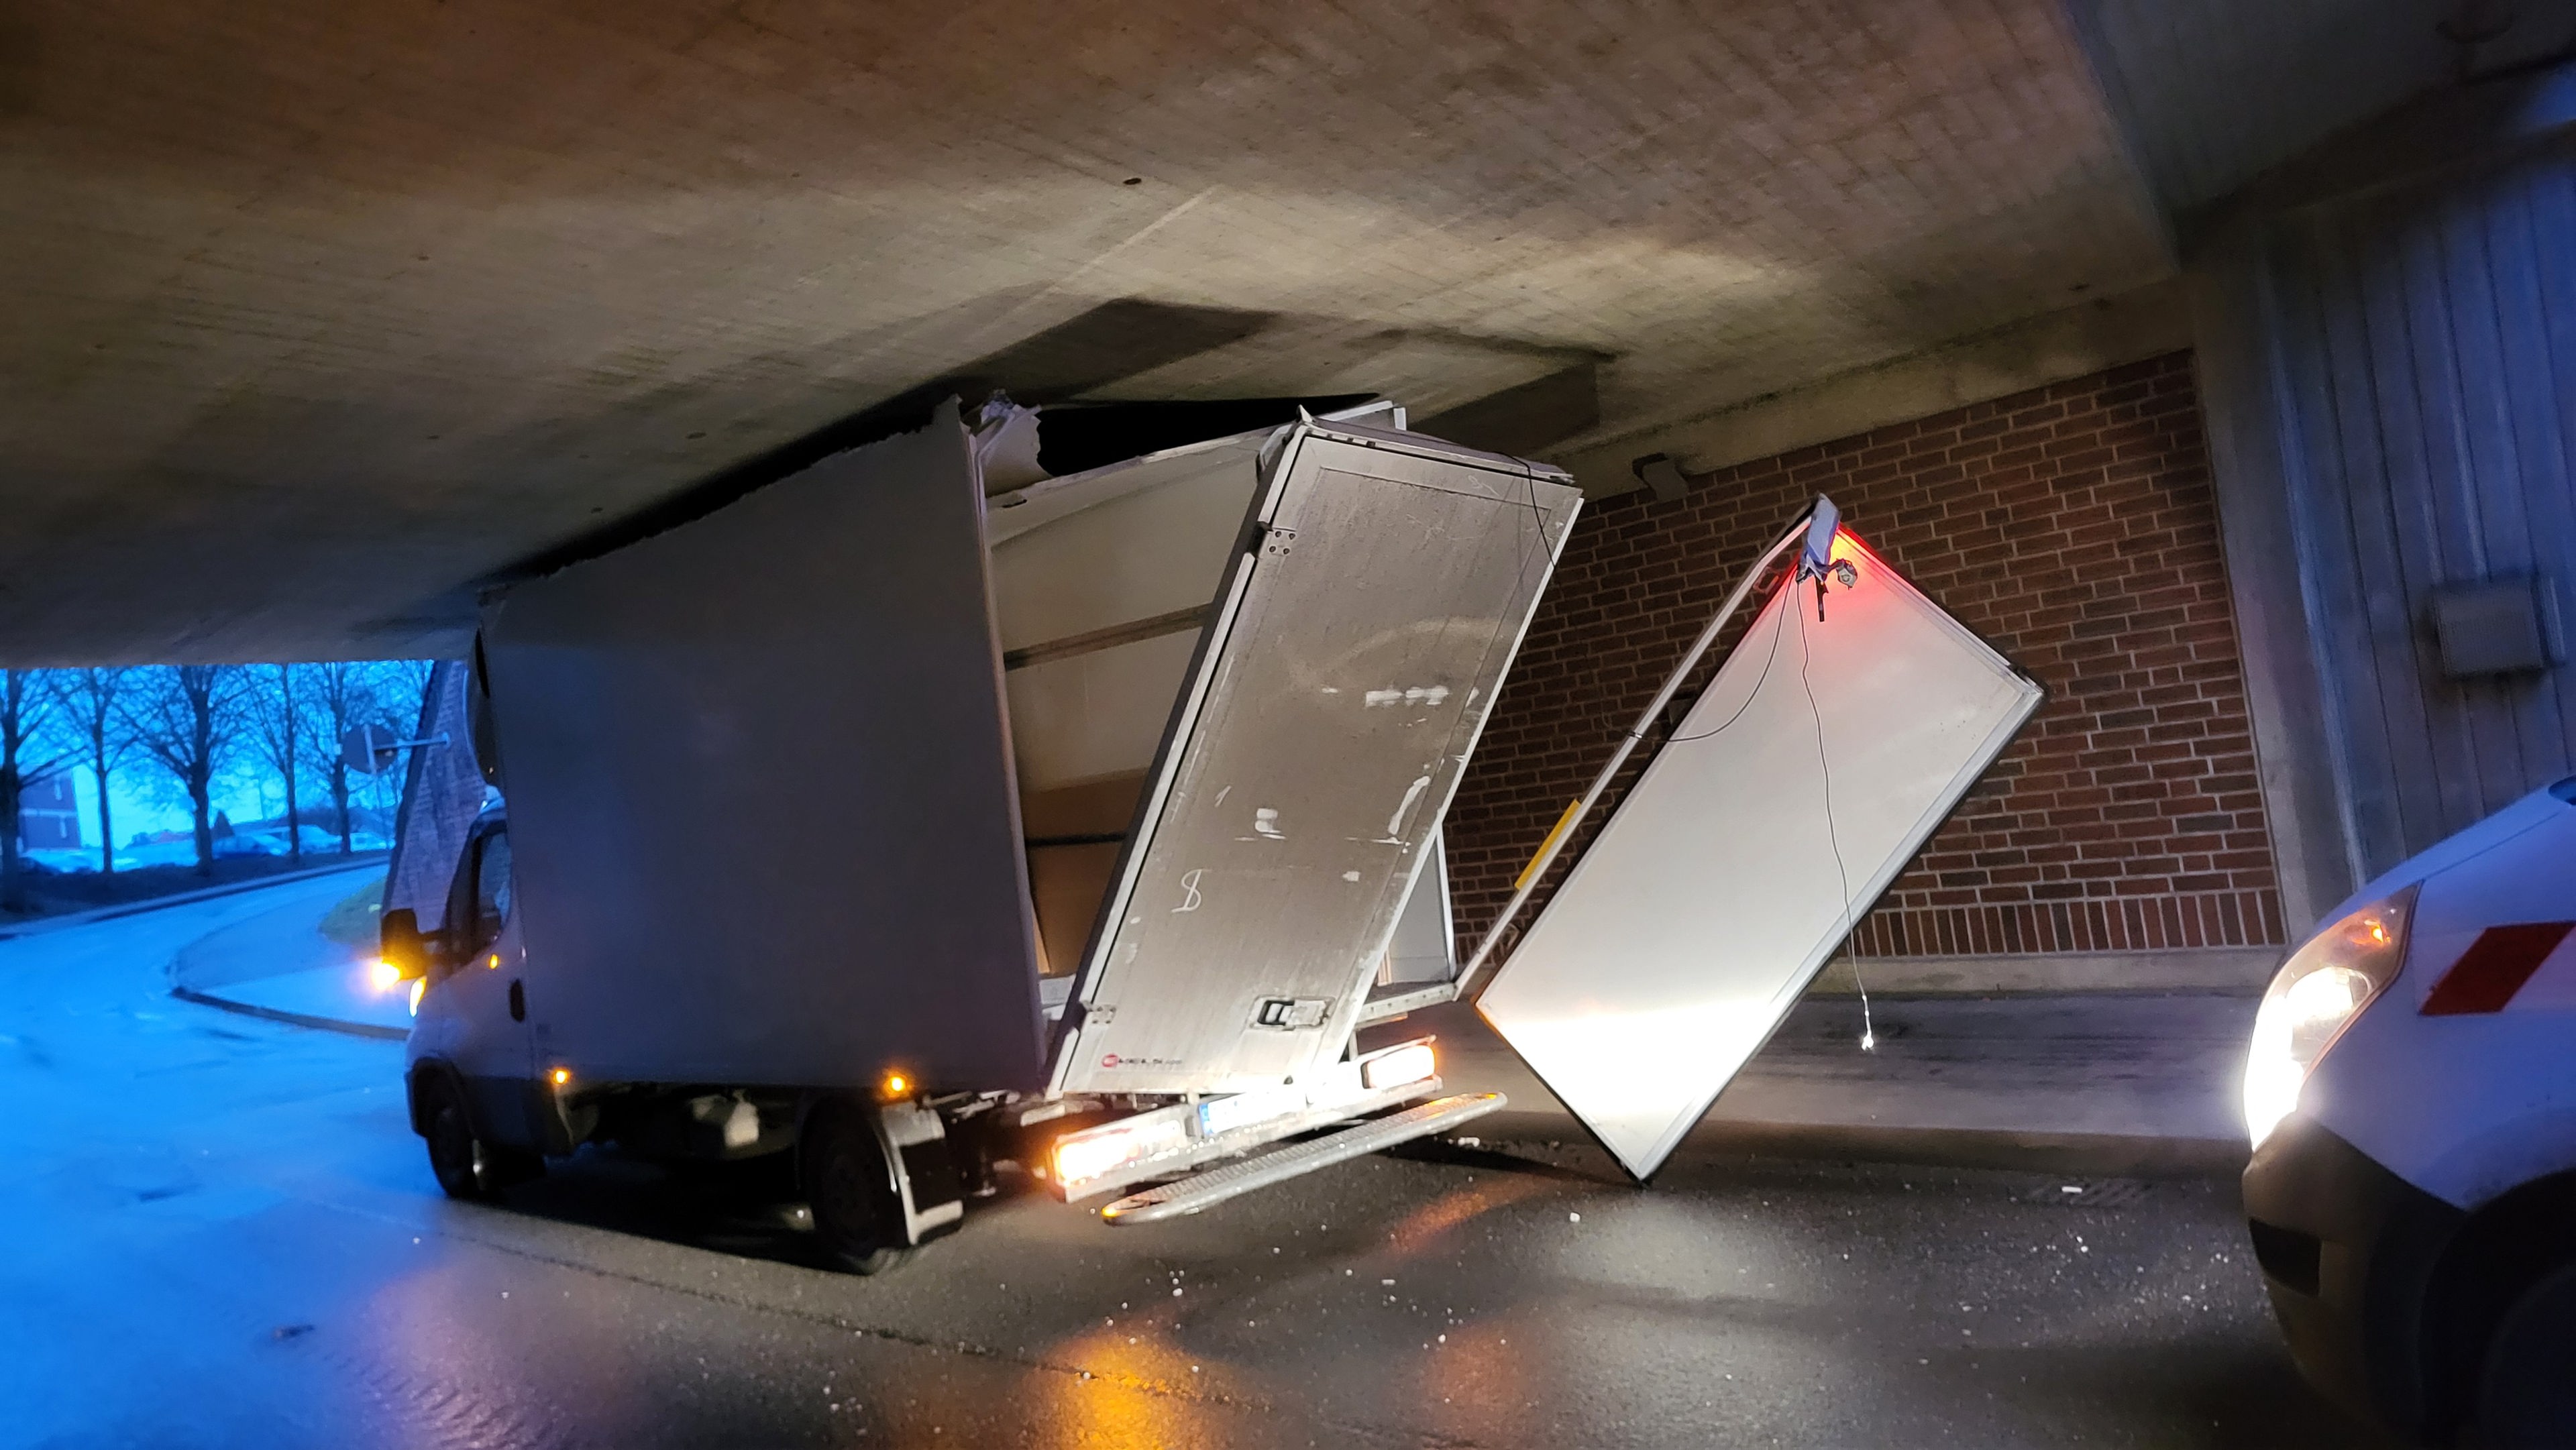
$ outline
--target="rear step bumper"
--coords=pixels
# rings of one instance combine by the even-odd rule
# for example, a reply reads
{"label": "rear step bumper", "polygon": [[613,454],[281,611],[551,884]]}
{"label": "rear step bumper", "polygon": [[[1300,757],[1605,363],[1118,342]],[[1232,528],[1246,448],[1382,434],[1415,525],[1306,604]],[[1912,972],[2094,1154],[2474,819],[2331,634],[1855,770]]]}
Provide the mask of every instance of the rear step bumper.
{"label": "rear step bumper", "polygon": [[1193,1214],[1222,1201],[1331,1165],[1449,1129],[1507,1106],[1507,1099],[1500,1093],[1471,1093],[1442,1098],[1385,1117],[1365,1121],[1335,1133],[1236,1162],[1123,1198],[1101,1210],[1103,1220],[1113,1224],[1145,1223]]}

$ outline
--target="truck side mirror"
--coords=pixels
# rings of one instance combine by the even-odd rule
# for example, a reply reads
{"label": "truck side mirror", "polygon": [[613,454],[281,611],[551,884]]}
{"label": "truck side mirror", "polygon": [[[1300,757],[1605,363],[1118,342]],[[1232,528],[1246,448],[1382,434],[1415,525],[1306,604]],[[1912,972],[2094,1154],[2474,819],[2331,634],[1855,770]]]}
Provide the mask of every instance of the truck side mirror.
{"label": "truck side mirror", "polygon": [[397,980],[412,980],[426,977],[430,963],[429,943],[419,928],[416,911],[409,907],[384,912],[380,920],[380,958]]}

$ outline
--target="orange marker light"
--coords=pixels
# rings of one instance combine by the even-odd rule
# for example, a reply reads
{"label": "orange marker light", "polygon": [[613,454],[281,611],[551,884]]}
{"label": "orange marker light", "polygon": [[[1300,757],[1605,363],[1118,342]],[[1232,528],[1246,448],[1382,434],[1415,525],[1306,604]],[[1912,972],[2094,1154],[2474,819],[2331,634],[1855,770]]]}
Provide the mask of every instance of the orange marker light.
{"label": "orange marker light", "polygon": [[487,969],[497,969],[501,964],[501,957],[497,954],[493,954],[489,956],[487,963]]}
{"label": "orange marker light", "polygon": [[569,1084],[571,1074],[567,1068],[557,1067],[550,1074],[550,1078],[553,1085],[559,1089]]}
{"label": "orange marker light", "polygon": [[884,1077],[881,1087],[882,1095],[890,1100],[905,1096],[911,1090],[911,1083],[902,1073],[890,1072]]}
{"label": "orange marker light", "polygon": [[402,981],[401,970],[389,961],[378,960],[369,967],[368,972],[370,983],[378,991],[390,991]]}

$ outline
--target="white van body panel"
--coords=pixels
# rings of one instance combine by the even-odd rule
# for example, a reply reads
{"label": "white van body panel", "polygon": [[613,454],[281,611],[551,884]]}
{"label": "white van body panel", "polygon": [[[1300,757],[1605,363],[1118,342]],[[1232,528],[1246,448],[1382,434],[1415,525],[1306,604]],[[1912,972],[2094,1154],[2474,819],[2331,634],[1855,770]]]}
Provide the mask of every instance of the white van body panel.
{"label": "white van body panel", "polygon": [[507,1006],[509,986],[524,967],[525,952],[514,916],[505,926],[499,938],[471,962],[445,973],[425,987],[414,1018],[406,1056],[413,1063],[428,1057],[443,1060],[470,1079],[534,1079],[541,1070],[534,1062],[528,1027],[512,1020]]}
{"label": "white van body panel", "polygon": [[2299,1110],[2411,1184],[2457,1207],[2471,1209],[2524,1182],[2576,1167],[2576,930],[2569,933],[2498,1010],[2433,1016],[2423,1010],[2434,989],[2491,927],[2576,920],[2576,805],[2543,789],[2421,854],[2365,888],[2328,919],[2419,882],[2405,962],[2393,984],[2366,1008],[2324,1056],[2302,1089]]}

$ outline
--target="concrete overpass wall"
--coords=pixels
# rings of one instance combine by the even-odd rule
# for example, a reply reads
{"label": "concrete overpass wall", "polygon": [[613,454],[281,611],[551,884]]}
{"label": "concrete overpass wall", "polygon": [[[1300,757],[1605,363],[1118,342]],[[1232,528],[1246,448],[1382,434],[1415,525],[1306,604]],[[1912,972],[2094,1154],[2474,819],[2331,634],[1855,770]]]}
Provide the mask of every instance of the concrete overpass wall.
{"label": "concrete overpass wall", "polygon": [[[1815,492],[1833,495],[1853,529],[2049,687],[2050,700],[1991,776],[1861,924],[1854,945],[1863,956],[2133,954],[2274,945],[2284,931],[2190,356],[2178,352],[1705,474],[1677,501],[1635,492],[1597,503],[1581,523],[1452,814],[1448,832],[1460,929],[1481,932],[1563,804],[1579,791],[1753,554]],[[1834,709],[1832,681],[1813,681],[1820,707]]]}
{"label": "concrete overpass wall", "polygon": [[[2251,970],[2378,870],[2575,766],[2576,494],[2576,66],[2520,63],[2501,74],[2440,90],[2324,143],[2183,219],[2190,352],[2162,340],[2185,307],[2155,288],[1997,355],[2033,387],[1896,424],[1906,390],[1874,377],[1807,389],[1834,407],[1775,400],[1656,442],[1694,471],[1688,496],[1662,503],[1641,492],[1598,501],[1580,530],[1451,820],[1461,932],[1480,931],[1533,847],[1770,528],[1820,488],[1932,593],[2051,685],[2048,709],[1855,934],[1861,957],[2007,955],[2064,965],[2024,973],[2031,982],[2214,982]],[[2453,591],[2524,580],[2555,607],[2558,638],[2542,667],[2467,679],[2454,673],[2435,625],[2436,604]],[[1805,428],[1849,404],[1851,436],[1743,462],[1727,442]],[[1925,377],[1988,398],[1972,368],[1946,353],[1925,356]],[[2080,377],[2063,365],[2089,352],[2102,360]],[[2230,965],[2175,969],[2190,955]]]}
{"label": "concrete overpass wall", "polygon": [[2195,241],[2193,271],[2231,567],[2254,688],[2251,703],[2294,922],[2322,913],[2361,882],[2519,795],[2576,770],[2576,671],[2566,664],[2464,677],[2453,672],[2434,620],[2445,595],[2530,580],[2565,624],[2576,593],[2576,66],[2439,93],[2313,154],[2248,191]]}

